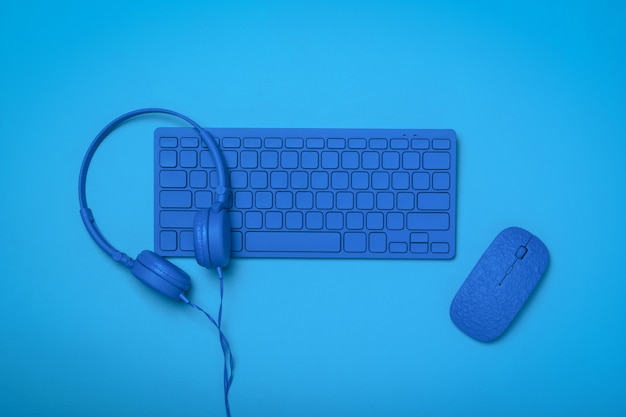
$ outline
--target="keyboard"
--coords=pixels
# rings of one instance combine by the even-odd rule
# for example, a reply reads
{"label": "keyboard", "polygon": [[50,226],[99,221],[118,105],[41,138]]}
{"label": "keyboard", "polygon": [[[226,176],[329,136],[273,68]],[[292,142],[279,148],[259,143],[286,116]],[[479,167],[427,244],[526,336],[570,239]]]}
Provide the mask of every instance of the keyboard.
{"label": "keyboard", "polygon": [[[221,149],[228,168],[232,193],[228,206],[231,220],[233,257],[321,258],[451,259],[455,254],[456,207],[456,135],[453,130],[339,129],[207,128]],[[154,163],[154,225],[155,251],[162,256],[193,257],[193,222],[196,210],[211,207],[217,178],[211,154],[193,128],[158,128],[155,132]]]}

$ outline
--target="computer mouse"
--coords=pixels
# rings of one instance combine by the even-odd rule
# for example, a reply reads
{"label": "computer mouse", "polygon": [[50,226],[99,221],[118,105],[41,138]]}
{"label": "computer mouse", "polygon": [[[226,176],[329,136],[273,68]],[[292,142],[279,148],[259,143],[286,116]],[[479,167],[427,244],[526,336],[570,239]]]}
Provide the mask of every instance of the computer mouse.
{"label": "computer mouse", "polygon": [[522,308],[546,270],[549,260],[548,250],[540,239],[524,229],[517,227],[512,227],[504,230],[496,237],[479,260],[458,291],[451,304],[450,315],[452,320],[458,328],[471,337],[482,342],[492,341],[500,336],[507,328]]}

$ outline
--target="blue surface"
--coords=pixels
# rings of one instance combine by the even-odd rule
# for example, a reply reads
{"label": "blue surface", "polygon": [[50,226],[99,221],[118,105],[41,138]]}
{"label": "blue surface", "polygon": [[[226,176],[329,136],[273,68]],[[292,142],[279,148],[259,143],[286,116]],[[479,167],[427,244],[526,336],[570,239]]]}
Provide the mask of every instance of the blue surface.
{"label": "blue surface", "polygon": [[[228,204],[232,231],[232,257],[307,258],[451,259],[455,253],[456,213],[456,136],[453,130],[396,129],[228,128],[208,128],[221,148],[229,173],[232,196]],[[217,179],[215,165],[208,149],[202,147],[195,130],[188,128],[159,128],[154,133],[154,227],[155,251],[162,256],[194,257],[194,213],[212,206]]]}
{"label": "blue surface", "polygon": [[[85,149],[103,125],[125,111],[150,105],[177,109],[207,126],[431,127],[454,128],[459,136],[457,254],[452,261],[316,260],[236,259],[225,272],[224,325],[237,360],[230,400],[233,416],[416,416],[626,415],[626,302],[626,283],[623,262],[626,115],[625,6],[618,1],[554,2],[408,2],[240,2],[61,2],[4,2],[0,7],[1,188],[3,289],[0,293],[0,410],[7,416],[202,416],[223,414],[222,357],[216,333],[199,313],[154,295],[96,248],[82,226],[75,195],[78,171]],[[539,235],[550,251],[551,264],[510,333],[489,346],[469,339],[448,319],[450,301],[494,236],[513,224]],[[133,254],[152,245],[152,131],[169,122],[154,116],[113,134],[95,158],[89,180],[92,207],[111,242]],[[213,314],[219,301],[218,278],[186,259],[176,263],[192,275],[194,300]]]}

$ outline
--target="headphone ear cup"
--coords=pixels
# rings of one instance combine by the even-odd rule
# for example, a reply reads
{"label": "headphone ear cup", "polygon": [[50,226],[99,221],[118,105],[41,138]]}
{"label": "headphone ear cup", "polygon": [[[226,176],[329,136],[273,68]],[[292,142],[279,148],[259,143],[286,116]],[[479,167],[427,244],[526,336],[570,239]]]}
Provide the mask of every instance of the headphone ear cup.
{"label": "headphone ear cup", "polygon": [[231,245],[231,235],[230,218],[227,210],[223,209],[214,210],[212,209],[205,209],[197,212],[194,221],[194,251],[198,264],[207,268],[227,267],[230,259]]}
{"label": "headphone ear cup", "polygon": [[131,273],[142,282],[161,294],[169,298],[177,300],[180,296],[185,294],[191,286],[191,280],[188,274],[180,268],[151,251],[144,250],[136,258],[131,268]]}

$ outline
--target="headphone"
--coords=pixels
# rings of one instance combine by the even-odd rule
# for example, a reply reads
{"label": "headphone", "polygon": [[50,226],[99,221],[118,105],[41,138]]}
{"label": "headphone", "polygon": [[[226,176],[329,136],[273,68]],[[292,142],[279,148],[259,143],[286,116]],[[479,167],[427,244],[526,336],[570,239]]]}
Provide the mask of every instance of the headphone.
{"label": "headphone", "polygon": [[193,234],[195,258],[198,264],[209,269],[215,268],[220,278],[222,277],[222,269],[228,265],[230,259],[231,241],[230,218],[226,206],[230,194],[226,169],[223,157],[212,135],[188,117],[171,110],[159,108],[146,108],[129,112],[120,116],[111,122],[98,133],[85,154],[80,171],[78,191],[80,206],[80,214],[86,229],[97,245],[115,261],[130,269],[131,273],[142,282],[159,293],[169,298],[189,303],[185,296],[191,285],[190,276],[180,268],[152,251],[144,250],[134,259],[112,246],[105,238],[97,226],[92,212],[87,205],[86,194],[86,178],[90,163],[98,147],[111,132],[130,119],[142,115],[156,113],[170,115],[183,120],[195,128],[212,155],[216,166],[218,184],[215,191],[214,203],[210,208],[197,211],[195,216]]}

